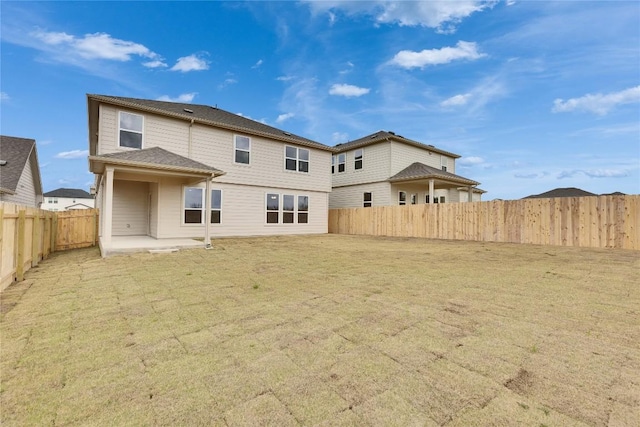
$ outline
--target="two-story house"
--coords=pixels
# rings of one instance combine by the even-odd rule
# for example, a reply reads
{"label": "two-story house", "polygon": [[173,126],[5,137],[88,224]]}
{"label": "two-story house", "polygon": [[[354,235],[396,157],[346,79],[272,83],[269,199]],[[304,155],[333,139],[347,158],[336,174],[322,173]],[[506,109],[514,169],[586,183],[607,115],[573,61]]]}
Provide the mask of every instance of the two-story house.
{"label": "two-story house", "polygon": [[327,233],[328,202],[331,185],[330,167],[332,148],[316,142],[211,106],[87,94],[88,102],[90,169],[96,176],[96,207],[100,208],[100,243],[103,254],[108,253],[113,241],[124,236],[148,236],[155,239],[172,238],[203,238],[207,247],[212,236],[238,236]]}
{"label": "two-story house", "polygon": [[332,189],[329,205],[330,209],[341,208],[457,202],[466,201],[480,201],[483,191],[477,188],[478,182],[455,174],[455,160],[461,156],[398,135],[393,132],[380,131],[359,139],[335,146],[331,169],[332,177]]}
{"label": "two-story house", "polygon": [[90,209],[94,208],[95,201],[93,196],[89,193],[82,189],[62,188],[61,188],[44,193],[44,199],[41,208],[46,210],[55,211],[62,211],[75,210]]}
{"label": "two-story house", "polygon": [[0,201],[13,203],[31,207],[39,207],[43,199],[42,185],[35,139],[7,136],[1,135],[0,140]]}

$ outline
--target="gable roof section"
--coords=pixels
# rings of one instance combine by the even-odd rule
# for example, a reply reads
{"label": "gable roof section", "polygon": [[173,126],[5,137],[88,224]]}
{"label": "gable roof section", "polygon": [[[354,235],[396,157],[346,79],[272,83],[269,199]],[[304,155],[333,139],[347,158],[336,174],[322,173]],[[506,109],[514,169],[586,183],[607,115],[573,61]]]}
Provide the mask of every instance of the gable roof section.
{"label": "gable roof section", "polygon": [[16,194],[17,190],[17,185],[28,161],[32,170],[32,174],[34,178],[34,185],[37,195],[42,194],[42,185],[39,167],[37,159],[36,143],[34,139],[16,137],[0,135],[0,160],[7,162],[0,167],[0,192]]}
{"label": "gable roof section", "polygon": [[90,168],[91,172],[98,173],[102,173],[106,164],[112,164],[126,166],[141,167],[178,172],[202,174],[208,174],[217,176],[224,175],[225,172],[197,161],[173,153],[159,147],[152,147],[152,148],[114,153],[97,156],[89,156]]}
{"label": "gable roof section", "polygon": [[[216,107],[205,105],[170,102],[102,95],[88,94],[90,142],[94,141],[97,130],[97,122],[95,126],[95,131],[91,123],[92,113],[97,121],[97,103],[104,103],[124,108],[161,115],[190,122],[199,123],[205,125],[272,139],[287,143],[295,144],[327,151],[333,151],[331,147],[317,142],[267,125],[221,109]],[[91,154],[96,153],[91,142]]]}
{"label": "gable roof section", "polygon": [[390,131],[385,131],[381,130],[373,134],[345,143],[334,146],[333,149],[334,153],[340,153],[362,147],[379,143],[386,141],[394,141],[417,147],[428,151],[448,156],[454,158],[459,158],[462,156],[437,148],[432,145],[428,145],[409,139]]}
{"label": "gable roof section", "polygon": [[80,189],[61,188],[44,193],[44,197],[53,197],[70,198],[93,199],[94,197],[89,193],[84,190]]}
{"label": "gable roof section", "polygon": [[591,193],[578,188],[572,187],[566,188],[557,188],[540,194],[527,196],[523,199],[538,198],[544,198],[567,197],[576,197],[597,196],[597,194]]}
{"label": "gable roof section", "polygon": [[412,180],[435,178],[459,184],[464,184],[473,186],[475,185],[479,185],[479,182],[474,181],[446,171],[422,164],[423,163],[415,162],[395,175],[390,177],[388,181],[393,182]]}

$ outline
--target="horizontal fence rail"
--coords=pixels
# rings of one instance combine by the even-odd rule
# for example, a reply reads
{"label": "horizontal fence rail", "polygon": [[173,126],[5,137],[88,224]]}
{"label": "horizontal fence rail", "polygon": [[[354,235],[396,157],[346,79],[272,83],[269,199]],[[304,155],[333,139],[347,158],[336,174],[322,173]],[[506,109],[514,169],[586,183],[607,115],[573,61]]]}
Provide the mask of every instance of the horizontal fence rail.
{"label": "horizontal fence rail", "polygon": [[640,250],[640,195],[626,196],[610,196],[531,199],[464,203],[429,204],[364,208],[333,209],[329,211],[329,233],[462,240],[605,248],[616,248]]}
{"label": "horizontal fence rail", "polygon": [[57,212],[48,211],[0,201],[0,292],[13,282],[23,280],[26,272],[55,251],[94,246],[97,240],[98,209],[93,209]]}

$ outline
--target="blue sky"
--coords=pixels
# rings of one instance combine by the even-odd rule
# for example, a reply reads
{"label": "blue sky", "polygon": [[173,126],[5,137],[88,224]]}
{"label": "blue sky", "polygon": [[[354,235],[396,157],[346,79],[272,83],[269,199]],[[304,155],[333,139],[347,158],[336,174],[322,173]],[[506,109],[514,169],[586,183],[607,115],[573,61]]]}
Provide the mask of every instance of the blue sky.
{"label": "blue sky", "polygon": [[514,199],[560,187],[578,187],[598,194],[611,192],[640,193],[640,6],[637,1],[507,1],[496,2],[470,1],[418,2],[356,1],[246,2],[1,2],[0,130],[2,134],[36,139],[45,192],[60,187],[87,188],[94,181],[88,170],[86,93],[211,104],[331,146],[381,130],[387,130],[462,155],[456,164],[458,174],[479,181],[487,199]]}

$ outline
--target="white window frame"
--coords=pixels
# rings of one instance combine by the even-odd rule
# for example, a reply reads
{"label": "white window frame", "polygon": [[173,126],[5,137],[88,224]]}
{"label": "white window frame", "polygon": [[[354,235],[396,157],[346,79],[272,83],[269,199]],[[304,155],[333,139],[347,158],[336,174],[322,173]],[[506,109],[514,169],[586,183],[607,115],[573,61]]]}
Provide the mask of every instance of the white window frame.
{"label": "white window frame", "polygon": [[[282,225],[289,226],[287,225],[308,224],[309,222],[309,218],[310,196],[303,194],[280,193],[274,192],[265,192],[265,203],[264,207],[265,211],[265,225],[271,226]],[[268,200],[270,196],[277,196],[278,200],[278,209],[268,209]],[[285,210],[285,205],[284,201],[285,197],[293,197],[293,210]],[[278,222],[268,222],[268,213],[277,213],[278,217]],[[307,198],[307,206],[306,210],[301,210],[300,205],[301,199],[305,197]],[[292,214],[293,221],[284,223],[285,214]],[[300,222],[300,214],[306,214],[306,222]]]}
{"label": "white window frame", "polygon": [[418,195],[414,193],[410,195],[410,204],[413,205],[417,204],[418,196]]}
{"label": "white window frame", "polygon": [[[213,194],[211,200],[211,210],[208,216],[205,214],[206,202],[205,197],[206,187],[188,186],[183,186],[182,193],[181,223],[183,226],[202,226],[206,220],[209,225],[218,226],[222,224],[223,220],[222,215],[223,197],[223,193],[222,189],[216,188],[211,188],[212,194],[215,190],[220,192],[220,208],[213,208]],[[201,219],[199,223],[187,223],[185,220],[185,210],[198,210],[198,208],[189,208],[185,207],[186,195],[187,189],[191,189],[189,188],[202,190],[201,191],[202,200],[201,198],[202,207],[200,208],[201,214]],[[211,222],[211,213],[218,210],[220,218],[220,222],[215,223]]]}
{"label": "white window frame", "polygon": [[446,156],[442,155],[441,158],[441,168],[443,171],[447,171],[448,169],[448,159]]}
{"label": "white window frame", "polygon": [[336,157],[335,155],[332,155],[331,174],[335,174]]}
{"label": "white window frame", "polygon": [[[373,199],[373,193],[371,192],[364,192],[363,195],[363,207],[372,207]],[[367,200],[367,195],[369,195],[369,200]]]}
{"label": "white window frame", "polygon": [[[123,148],[135,150],[142,149],[144,148],[144,138],[145,120],[145,116],[143,115],[126,111],[118,111],[118,147]],[[137,116],[142,118],[141,131],[123,128],[121,125],[121,118],[123,114],[127,114],[133,116]],[[140,141],[140,147],[129,147],[121,145],[121,132],[123,131],[142,135],[141,136]]]}
{"label": "white window frame", "polygon": [[[285,145],[284,150],[284,170],[287,172],[309,173],[311,151],[309,149],[298,147],[291,145]],[[287,156],[287,148],[295,149],[296,157],[291,157]],[[287,160],[293,160],[295,163],[295,170],[289,169],[287,167]],[[307,151],[307,160],[301,159],[300,154],[301,150]],[[299,170],[302,162],[307,162],[307,170],[303,171]]]}
{"label": "white window frame", "polygon": [[[407,193],[404,191],[398,191],[398,205],[403,206],[407,204],[407,200],[406,199]],[[404,200],[402,200],[402,195],[404,195]]]}
{"label": "white window frame", "polygon": [[[251,137],[244,135],[234,134],[233,141],[233,163],[237,165],[247,166],[251,166],[252,151],[251,153],[252,142]],[[236,162],[236,152],[238,151],[244,152],[248,153],[249,159],[248,163],[240,162]],[[249,144],[249,149],[237,148],[238,138],[244,138],[248,140]]]}
{"label": "white window frame", "polygon": [[[363,170],[364,164],[364,150],[365,149],[361,148],[354,151],[354,170],[357,171]],[[359,168],[357,167],[358,163],[359,162],[360,162],[360,166]],[[358,156],[358,152],[360,152],[360,156]]]}
{"label": "white window frame", "polygon": [[[338,169],[337,167],[337,172],[340,173],[346,172],[346,153],[341,153],[337,155],[338,159],[337,158],[337,163]],[[343,170],[341,172],[340,168],[341,164],[343,166]],[[342,162],[340,159],[342,156]]]}

